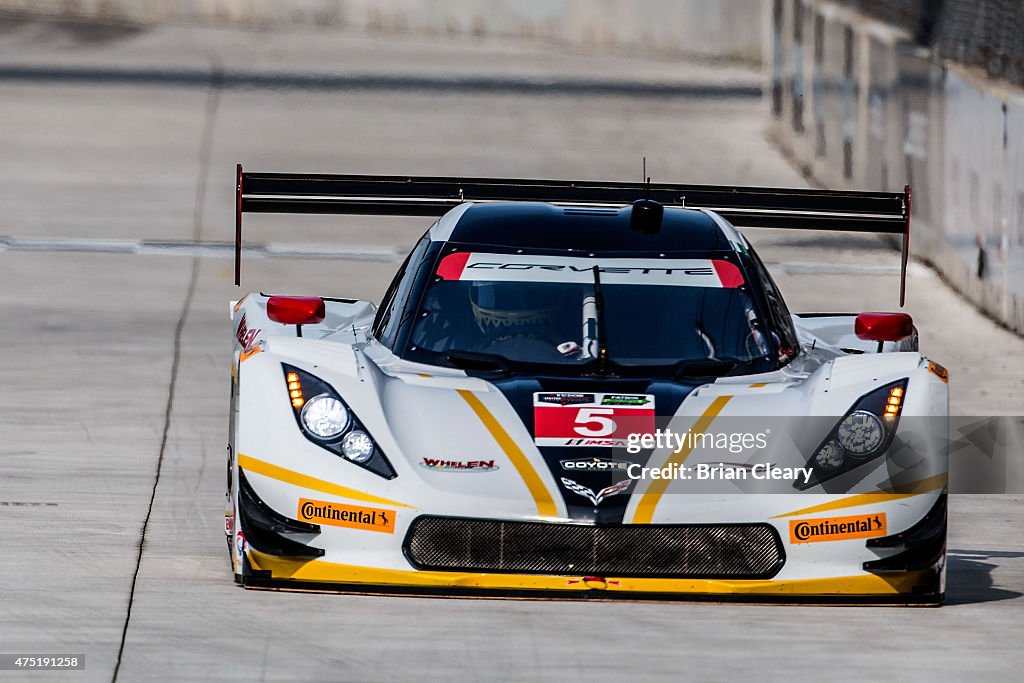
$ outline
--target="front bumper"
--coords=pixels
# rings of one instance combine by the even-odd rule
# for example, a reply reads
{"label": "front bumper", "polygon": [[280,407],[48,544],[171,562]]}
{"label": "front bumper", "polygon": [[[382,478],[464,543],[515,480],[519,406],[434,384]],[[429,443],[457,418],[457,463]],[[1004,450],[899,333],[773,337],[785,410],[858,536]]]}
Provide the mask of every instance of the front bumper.
{"label": "front bumper", "polygon": [[[771,571],[740,578],[704,573],[697,575],[652,576],[637,570],[628,576],[597,575],[591,567],[567,562],[560,570],[515,572],[509,566],[418,570],[409,555],[409,534],[418,520],[431,519],[420,511],[400,511],[408,521],[386,534],[351,528],[334,528],[291,519],[266,505],[247,482],[239,499],[239,519],[244,537],[236,567],[236,581],[246,587],[364,593],[522,598],[704,600],[721,601],[886,604],[939,604],[944,596],[945,533],[945,493],[938,494],[917,523],[892,536],[845,540],[832,544],[836,560],[821,566],[812,566],[782,535],[774,534],[782,552],[779,566]],[[536,522],[532,525],[562,530],[570,526],[562,522]],[[863,561],[865,553],[877,559]],[[481,523],[497,520],[466,520]],[[763,522],[746,526],[766,526]]]}

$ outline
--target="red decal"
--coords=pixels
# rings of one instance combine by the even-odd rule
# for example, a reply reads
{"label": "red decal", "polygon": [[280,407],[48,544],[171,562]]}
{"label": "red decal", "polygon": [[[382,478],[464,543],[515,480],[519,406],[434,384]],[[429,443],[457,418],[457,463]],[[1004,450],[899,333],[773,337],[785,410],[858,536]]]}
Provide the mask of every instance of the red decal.
{"label": "red decal", "polygon": [[743,277],[738,267],[733,263],[723,260],[711,260],[723,288],[738,288],[744,284]]}
{"label": "red decal", "polygon": [[550,438],[578,439],[583,438],[624,440],[632,433],[653,433],[655,412],[653,408],[647,409],[629,409],[610,407],[581,408],[574,406],[535,406],[535,437],[539,439]]}
{"label": "red decal", "polygon": [[534,439],[536,444],[544,446],[577,447],[625,447],[631,435],[653,433],[655,425],[654,396],[645,394],[577,393],[557,392],[539,392],[534,395]]}
{"label": "red decal", "polygon": [[260,328],[252,329],[248,328],[245,314],[243,314],[236,332],[236,339],[242,347],[244,351],[249,351],[258,336],[261,332]]}
{"label": "red decal", "polygon": [[443,258],[437,269],[437,275],[445,280],[459,280],[471,254],[470,252],[450,254]]}

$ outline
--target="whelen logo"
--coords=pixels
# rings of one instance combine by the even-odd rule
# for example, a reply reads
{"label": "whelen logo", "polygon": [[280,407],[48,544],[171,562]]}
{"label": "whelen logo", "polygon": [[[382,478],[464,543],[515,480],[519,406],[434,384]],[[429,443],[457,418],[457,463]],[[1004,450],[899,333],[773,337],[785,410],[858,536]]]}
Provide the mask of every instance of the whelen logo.
{"label": "whelen logo", "polygon": [[450,460],[445,460],[429,458],[425,458],[419,463],[423,467],[434,471],[453,472],[489,472],[499,469],[494,460],[474,460],[470,461]]}
{"label": "whelen logo", "polygon": [[831,541],[878,537],[886,535],[886,513],[881,513],[865,515],[790,521],[790,543],[801,543]]}
{"label": "whelen logo", "polygon": [[598,457],[593,457],[589,458],[583,458],[560,460],[561,469],[572,471],[601,472],[614,471],[618,470],[625,471],[633,463],[626,461],[616,460]]}

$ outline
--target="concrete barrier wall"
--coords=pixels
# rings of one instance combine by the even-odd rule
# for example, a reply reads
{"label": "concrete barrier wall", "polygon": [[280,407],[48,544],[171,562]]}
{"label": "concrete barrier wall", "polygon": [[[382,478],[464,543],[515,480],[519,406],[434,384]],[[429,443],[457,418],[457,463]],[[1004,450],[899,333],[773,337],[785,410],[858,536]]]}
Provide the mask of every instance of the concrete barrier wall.
{"label": "concrete barrier wall", "polygon": [[906,33],[825,0],[774,0],[767,50],[773,134],[786,151],[817,180],[827,186],[898,191],[907,183],[913,186],[912,253],[934,264],[949,282],[993,318],[1024,334],[1024,92],[990,81],[981,74],[937,59],[931,52],[913,44]]}
{"label": "concrete barrier wall", "polygon": [[167,22],[227,23],[255,27],[291,24],[442,35],[501,36],[528,38],[575,45],[659,52],[669,54],[695,54],[759,61],[762,53],[765,0],[529,0],[261,0],[0,0],[0,10],[83,18],[99,18],[146,23]]}

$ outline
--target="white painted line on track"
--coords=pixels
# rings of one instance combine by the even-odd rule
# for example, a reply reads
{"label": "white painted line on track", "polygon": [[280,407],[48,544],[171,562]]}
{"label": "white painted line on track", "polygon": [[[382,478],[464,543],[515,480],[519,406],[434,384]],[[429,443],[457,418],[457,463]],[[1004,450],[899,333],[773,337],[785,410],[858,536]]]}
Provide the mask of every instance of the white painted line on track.
{"label": "white painted line on track", "polygon": [[55,237],[51,238],[36,238],[0,237],[0,249],[15,251],[33,251],[56,252],[68,251],[76,252],[119,253],[133,253],[139,241],[107,239],[83,239]]}
{"label": "white painted line on track", "polygon": [[[765,262],[771,272],[780,270],[789,275],[819,274],[856,275],[898,275],[900,271],[900,266],[857,263],[837,262],[801,261],[787,261]],[[929,271],[928,267],[918,263],[912,262],[908,266],[908,275],[915,276],[926,275]]]}
{"label": "white painted line on track", "polygon": [[[0,251],[17,252],[49,252],[53,253],[70,252],[224,258],[231,258],[235,252],[233,243],[185,240],[177,241],[137,240],[118,240],[83,238],[47,237],[20,237],[0,236]],[[248,243],[243,246],[243,253],[250,258],[294,258],[394,262],[402,260],[408,252],[395,247],[371,245],[336,245],[289,243]]]}
{"label": "white painted line on track", "polygon": [[276,256],[335,259],[389,261],[402,260],[408,252],[395,247],[364,245],[337,245],[315,244],[273,243],[266,243],[265,248],[265,256]]}
{"label": "white painted line on track", "polygon": [[[93,238],[0,236],[0,251],[105,253],[120,254],[223,258],[233,257],[234,243],[224,242],[185,240],[125,240]],[[389,262],[401,261],[408,251],[396,247],[380,245],[352,245],[270,242],[266,243],[245,243],[243,253],[250,258],[289,258]],[[789,275],[899,275],[900,266],[863,263],[793,260],[789,261],[768,262],[769,270],[780,270]],[[929,271],[926,266],[912,262],[907,271],[912,276],[926,275]]]}

